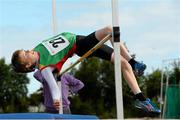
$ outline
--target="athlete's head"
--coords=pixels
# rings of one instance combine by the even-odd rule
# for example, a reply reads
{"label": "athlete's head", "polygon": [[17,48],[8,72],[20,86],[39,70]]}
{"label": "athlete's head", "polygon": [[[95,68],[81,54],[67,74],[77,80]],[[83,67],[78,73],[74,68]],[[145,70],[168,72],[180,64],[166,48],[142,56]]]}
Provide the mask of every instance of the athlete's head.
{"label": "athlete's head", "polygon": [[34,51],[30,50],[24,51],[26,50],[18,50],[13,53],[11,61],[14,69],[16,72],[20,72],[25,73],[34,71],[35,69],[36,64],[39,58],[38,53]]}

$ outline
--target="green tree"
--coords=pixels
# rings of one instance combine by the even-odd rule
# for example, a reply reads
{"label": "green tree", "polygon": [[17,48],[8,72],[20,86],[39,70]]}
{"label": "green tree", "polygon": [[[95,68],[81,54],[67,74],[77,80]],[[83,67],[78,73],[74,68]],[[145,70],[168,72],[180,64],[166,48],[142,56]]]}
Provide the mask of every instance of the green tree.
{"label": "green tree", "polygon": [[15,72],[11,69],[11,65],[9,65],[5,64],[5,60],[4,59],[0,59],[0,83],[1,81],[0,88],[0,100],[1,106],[0,106],[4,113],[5,112],[23,112],[27,111],[28,105],[27,98],[27,94],[28,92],[26,84],[30,83],[29,82],[29,80],[26,75],[27,74],[19,74]]}
{"label": "green tree", "polygon": [[[115,90],[114,69],[114,65],[111,63],[107,61],[102,60],[95,58],[88,58],[81,63],[78,69],[74,69],[70,72],[75,75],[75,77],[83,81],[85,85],[85,86],[79,93],[79,97],[76,97],[72,98],[72,113],[81,114],[94,114],[101,118],[116,118],[116,107]],[[124,109],[125,117],[131,116],[132,117],[136,115],[133,108],[132,103],[133,99],[133,95],[125,80],[123,78],[123,95]]]}
{"label": "green tree", "polygon": [[158,69],[154,71],[150,74],[146,76],[146,82],[144,86],[146,89],[146,96],[147,96],[151,99],[158,96],[159,94],[160,96],[160,91],[161,77],[161,70]]}
{"label": "green tree", "polygon": [[114,84],[113,69],[112,64],[108,62],[100,60],[96,58],[91,58],[84,60],[80,65],[78,69],[73,69],[71,72],[75,74],[75,77],[83,81],[85,85],[85,86],[79,93],[79,98],[75,97],[76,98],[72,98],[72,111],[73,113],[82,114],[95,114],[99,116],[101,118],[108,118],[104,116],[111,116],[111,118],[115,117],[115,110],[114,111],[115,102]]}
{"label": "green tree", "polygon": [[180,85],[180,61],[175,62],[177,61],[173,62],[172,65],[173,66],[172,70],[169,71],[170,75],[169,80],[169,84],[175,84]]}
{"label": "green tree", "polygon": [[37,106],[41,103],[42,103],[44,99],[43,96],[43,88],[42,87],[35,92],[30,95],[29,100],[29,105],[36,106]]}

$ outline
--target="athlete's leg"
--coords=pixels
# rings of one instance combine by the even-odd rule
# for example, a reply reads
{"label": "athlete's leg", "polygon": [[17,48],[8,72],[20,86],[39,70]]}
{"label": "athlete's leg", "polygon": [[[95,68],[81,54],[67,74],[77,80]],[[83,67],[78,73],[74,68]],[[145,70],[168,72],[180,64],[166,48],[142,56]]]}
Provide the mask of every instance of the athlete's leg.
{"label": "athlete's leg", "polygon": [[[133,59],[126,48],[122,42],[120,42],[120,46],[121,56],[123,56],[129,63],[133,69],[134,72],[136,76],[142,76],[144,72],[145,68],[146,70],[146,65],[137,61]],[[112,27],[110,26],[106,26],[108,27],[105,27],[96,31],[95,34],[96,39],[100,41],[101,40],[106,36],[107,36],[107,35],[112,33]],[[112,39],[110,39],[112,45],[113,45],[112,43]]]}
{"label": "athlete's leg", "polygon": [[129,53],[127,49],[123,43],[121,41],[120,43],[120,47],[121,55],[128,61],[132,68],[136,76],[142,76],[144,73],[145,68],[146,70],[146,65],[144,63],[136,61],[136,59],[135,61],[133,57],[132,59],[132,57]]}
{"label": "athlete's leg", "polygon": [[[123,76],[131,89],[133,92],[135,96],[135,107],[137,107],[137,108],[142,110],[150,114],[158,115],[162,112],[155,106],[156,105],[152,103],[150,99],[146,98],[145,98],[140,89],[136,79],[132,70],[132,68],[126,59],[121,56],[121,67],[123,75]],[[114,52],[112,55],[112,60],[111,60],[114,64]]]}
{"label": "athlete's leg", "polygon": [[[123,76],[131,89],[132,90],[134,94],[140,93],[141,91],[139,87],[136,79],[132,70],[132,68],[128,62],[125,58],[121,56],[121,67],[123,75]],[[115,63],[114,62],[114,52],[112,55],[111,62]]]}
{"label": "athlete's leg", "polygon": [[[131,89],[132,90],[134,94],[136,99],[135,101],[135,105],[136,107],[148,112],[148,113],[152,113],[159,114],[161,111],[153,105],[151,101],[150,100],[145,98],[140,89],[134,74],[132,68],[133,68],[132,64],[139,65],[139,63],[132,59],[132,58],[129,54],[129,53],[123,44],[120,44],[121,54],[121,65],[123,76]],[[106,27],[96,31],[95,34],[97,40],[101,40],[107,35],[110,33],[112,33],[112,28],[110,27]],[[111,58],[111,62],[115,63],[114,62],[114,54],[112,51]],[[139,68],[141,68],[140,66]]]}
{"label": "athlete's leg", "polygon": [[[107,35],[112,33],[112,27],[108,26],[106,27],[105,27],[96,31],[95,34],[95,35],[98,41],[99,39],[99,41],[102,40],[106,35],[107,37]],[[128,51],[122,42],[120,42],[121,55],[128,61],[131,59],[132,59],[132,58]]]}

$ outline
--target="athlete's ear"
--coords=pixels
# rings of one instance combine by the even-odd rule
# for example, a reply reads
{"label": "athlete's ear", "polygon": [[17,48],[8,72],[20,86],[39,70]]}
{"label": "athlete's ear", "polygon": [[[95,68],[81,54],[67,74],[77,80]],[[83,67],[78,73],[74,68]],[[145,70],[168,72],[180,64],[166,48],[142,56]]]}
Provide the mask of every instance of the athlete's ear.
{"label": "athlete's ear", "polygon": [[25,68],[28,68],[32,66],[32,64],[31,63],[27,63],[25,66]]}

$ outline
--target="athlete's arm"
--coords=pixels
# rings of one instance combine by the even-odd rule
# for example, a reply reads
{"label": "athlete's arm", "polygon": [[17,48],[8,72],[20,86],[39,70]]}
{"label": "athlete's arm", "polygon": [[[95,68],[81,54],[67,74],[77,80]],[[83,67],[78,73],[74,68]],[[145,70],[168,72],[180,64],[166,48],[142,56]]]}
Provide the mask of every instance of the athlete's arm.
{"label": "athlete's arm", "polygon": [[60,96],[61,98],[60,93],[61,92],[60,89],[59,90],[58,86],[52,72],[53,70],[53,68],[51,67],[47,67],[41,71],[42,76],[43,76],[48,84],[49,88],[50,88],[50,92],[52,96],[53,100],[54,107],[57,109],[59,109],[60,105]]}

